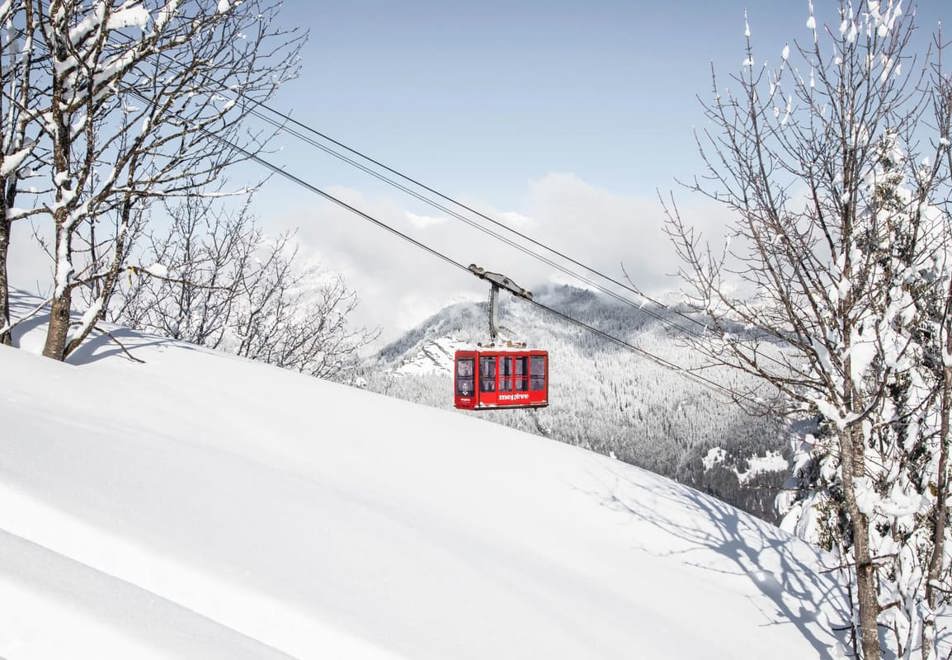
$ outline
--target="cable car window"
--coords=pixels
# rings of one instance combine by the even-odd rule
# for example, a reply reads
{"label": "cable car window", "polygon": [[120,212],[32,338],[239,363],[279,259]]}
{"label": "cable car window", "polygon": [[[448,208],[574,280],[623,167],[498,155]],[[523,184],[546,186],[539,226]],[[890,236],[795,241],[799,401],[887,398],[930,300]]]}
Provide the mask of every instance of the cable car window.
{"label": "cable car window", "polygon": [[457,361],[456,370],[457,368],[456,380],[457,394],[461,396],[471,396],[474,392],[474,359],[470,358],[464,358]]}
{"label": "cable car window", "polygon": [[480,390],[484,392],[491,392],[496,390],[496,357],[480,357]]}
{"label": "cable car window", "polygon": [[513,390],[512,370],[512,358],[504,357],[501,360],[501,372],[502,378],[501,380],[500,391],[508,392]]}
{"label": "cable car window", "polygon": [[545,389],[545,375],[546,365],[544,356],[532,356],[530,366],[530,389],[533,391],[540,391]]}
{"label": "cable car window", "polygon": [[515,378],[514,389],[518,391],[524,391],[528,390],[528,357],[519,357],[514,358],[515,366]]}

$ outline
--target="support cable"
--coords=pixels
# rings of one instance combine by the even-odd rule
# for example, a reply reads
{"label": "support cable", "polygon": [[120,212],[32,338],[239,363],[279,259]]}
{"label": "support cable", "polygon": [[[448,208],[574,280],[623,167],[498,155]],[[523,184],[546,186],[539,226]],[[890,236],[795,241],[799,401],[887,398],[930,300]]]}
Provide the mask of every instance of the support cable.
{"label": "support cable", "polygon": [[[200,131],[257,164],[367,221],[452,266],[471,273],[471,269],[460,262],[432,247],[312,184],[284,168],[269,161],[220,135],[199,126]],[[525,298],[528,302],[564,321],[575,325],[644,357],[661,367],[676,372],[701,385],[726,395],[732,401],[742,399],[758,407],[763,403],[747,395],[736,392],[713,380],[652,353],[627,341],[533,299]],[[284,114],[269,108],[263,102],[251,101],[338,145],[448,201],[481,217],[594,273],[598,272],[491,218],[401,173],[338,142]],[[147,103],[154,102],[135,88],[120,88]],[[650,300],[634,289],[619,283],[618,284]],[[599,275],[610,281],[615,281],[608,277]],[[690,320],[699,323],[695,318]]]}

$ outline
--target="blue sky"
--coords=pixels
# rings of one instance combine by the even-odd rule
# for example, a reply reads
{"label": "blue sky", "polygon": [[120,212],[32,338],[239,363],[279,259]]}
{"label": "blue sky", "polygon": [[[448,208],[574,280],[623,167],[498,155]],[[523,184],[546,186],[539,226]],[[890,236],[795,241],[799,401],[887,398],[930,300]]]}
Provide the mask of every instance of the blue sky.
{"label": "blue sky", "polygon": [[[288,16],[311,29],[302,78],[286,88],[276,102],[296,108],[299,116],[457,192],[476,191],[502,205],[517,205],[529,179],[554,171],[575,173],[583,179],[619,192],[651,194],[658,185],[669,185],[674,175],[690,173],[694,164],[690,130],[701,118],[695,95],[709,86],[709,62],[739,63],[744,4],[723,2],[388,2],[384,0],[361,0],[324,7],[300,2],[288,3]],[[775,43],[799,32],[805,18],[805,2],[767,2],[750,17],[756,30],[763,24],[763,38]]]}
{"label": "blue sky", "polygon": [[[697,170],[690,130],[703,121],[695,96],[710,89],[709,62],[733,72],[742,58],[743,12],[748,6],[755,47],[776,60],[785,41],[806,37],[806,0],[623,1],[397,2],[385,0],[355,0],[339,3],[317,3],[289,0],[283,13],[288,22],[310,29],[301,78],[285,87],[274,103],[295,110],[296,116],[451,190],[483,194],[499,205],[518,205],[528,180],[552,172],[573,172],[585,180],[621,193],[647,194]],[[924,22],[935,22],[941,0],[934,0],[919,7]]]}

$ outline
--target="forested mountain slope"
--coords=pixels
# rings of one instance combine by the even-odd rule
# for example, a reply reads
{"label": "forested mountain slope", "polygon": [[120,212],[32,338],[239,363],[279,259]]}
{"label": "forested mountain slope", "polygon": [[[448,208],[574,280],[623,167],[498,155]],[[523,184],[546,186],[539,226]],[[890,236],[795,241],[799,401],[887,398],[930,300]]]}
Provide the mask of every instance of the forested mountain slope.
{"label": "forested mountain slope", "polygon": [[[560,320],[541,309],[503,294],[499,319],[503,337],[529,341],[531,346],[549,350],[551,366],[550,407],[535,411],[487,411],[475,413],[489,420],[610,455],[698,488],[765,519],[775,521],[773,499],[787,476],[787,443],[781,432],[781,420],[748,416],[722,395],[680,374],[661,367],[623,347]],[[460,303],[449,306],[380,351],[365,376],[369,389],[441,408],[452,408],[452,351],[488,338],[487,303]],[[638,308],[574,287],[553,285],[534,292],[537,300],[683,366],[696,366],[700,360],[680,340],[685,331],[696,332],[701,329],[671,310],[652,306]],[[704,375],[728,384],[738,375],[713,369]]]}

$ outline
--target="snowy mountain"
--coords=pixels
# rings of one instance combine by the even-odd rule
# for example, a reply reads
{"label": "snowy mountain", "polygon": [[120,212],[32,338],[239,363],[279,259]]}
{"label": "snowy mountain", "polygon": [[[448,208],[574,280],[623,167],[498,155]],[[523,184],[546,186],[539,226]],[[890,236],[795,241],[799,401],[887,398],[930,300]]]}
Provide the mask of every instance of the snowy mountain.
{"label": "snowy mountain", "polygon": [[550,658],[802,658],[830,655],[837,640],[829,630],[847,620],[844,592],[818,552],[777,528],[695,490],[605,456],[467,416],[420,406],[164,339],[118,329],[92,340],[63,364],[34,355],[42,338],[32,333],[17,338],[24,350],[0,346],[0,421],[0,656],[7,658]]}
{"label": "snowy mountain", "polygon": [[[549,349],[551,362],[550,407],[535,411],[489,411],[476,414],[500,423],[610,455],[701,489],[766,520],[776,521],[773,499],[788,475],[789,442],[783,437],[779,420],[749,416],[707,388],[659,366],[621,346],[603,340],[540,309],[503,294],[499,316],[503,338],[529,341],[531,346]],[[470,346],[488,337],[487,303],[458,303],[445,308],[380,351],[365,377],[370,390],[442,408],[452,408],[451,387],[452,356],[457,348]],[[696,366],[698,358],[682,344],[683,333],[698,329],[672,310],[650,306],[636,308],[587,290],[553,285],[534,292],[537,300],[683,366]],[[725,383],[739,377],[735,373],[713,371],[704,375]]]}

